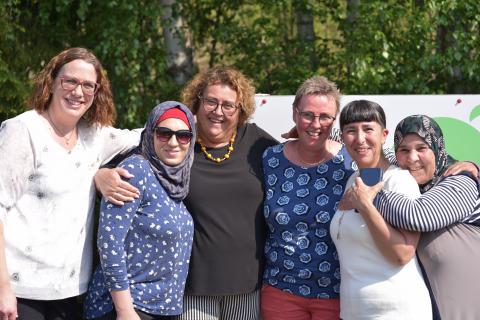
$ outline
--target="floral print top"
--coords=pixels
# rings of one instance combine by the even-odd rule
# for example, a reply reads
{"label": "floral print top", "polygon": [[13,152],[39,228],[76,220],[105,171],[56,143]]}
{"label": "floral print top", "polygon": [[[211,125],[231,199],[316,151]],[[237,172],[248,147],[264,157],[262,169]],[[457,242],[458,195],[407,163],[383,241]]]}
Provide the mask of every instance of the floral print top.
{"label": "floral print top", "polygon": [[85,316],[89,319],[101,316],[113,310],[114,306],[109,292],[130,289],[134,307],[146,313],[157,315],[177,315],[182,313],[182,301],[189,264],[193,235],[193,220],[183,203],[171,199],[151,170],[149,162],[139,155],[131,155],[119,165],[135,176],[128,181],[140,190],[140,198],[121,206],[114,205],[102,199],[97,244],[100,256],[101,264],[97,269],[89,286],[85,303]]}
{"label": "floral print top", "polygon": [[337,252],[330,235],[330,223],[345,189],[346,182],[354,170],[355,165],[344,147],[330,160],[317,166],[307,168],[293,164],[283,155],[284,145],[280,144],[267,149],[263,156],[263,161],[266,196],[264,204],[264,214],[268,227],[268,233],[265,246],[266,266],[264,273],[264,283],[295,295],[310,298],[338,298],[340,287],[340,270]]}

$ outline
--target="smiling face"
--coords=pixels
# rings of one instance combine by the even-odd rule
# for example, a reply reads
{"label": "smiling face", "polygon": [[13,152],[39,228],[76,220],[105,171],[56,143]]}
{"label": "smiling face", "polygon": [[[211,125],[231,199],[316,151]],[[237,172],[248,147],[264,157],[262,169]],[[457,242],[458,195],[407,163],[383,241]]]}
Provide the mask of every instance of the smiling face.
{"label": "smiling face", "polygon": [[86,82],[97,83],[97,75],[93,65],[81,59],[76,59],[64,65],[60,70],[54,81],[52,91],[52,98],[49,106],[50,112],[54,112],[63,117],[72,117],[79,120],[83,115],[91,106],[94,100],[95,95],[88,95],[83,92],[82,85],[78,85],[72,90],[67,90],[62,87],[62,77],[68,81]]}
{"label": "smiling face", "polygon": [[436,167],[436,163],[435,154],[421,137],[412,133],[405,136],[400,143],[396,151],[396,158],[401,168],[408,170],[413,177],[414,177],[418,184],[424,184],[433,179]]}
{"label": "smiling face", "polygon": [[383,155],[382,148],[388,134],[388,130],[384,128],[376,121],[371,121],[367,122],[354,122],[344,125],[342,129],[342,138],[349,153],[356,162],[359,168],[381,167],[380,161]]}
{"label": "smiling face", "polygon": [[[154,148],[157,155],[160,160],[167,165],[171,166],[175,166],[179,164],[184,160],[187,155],[189,148],[191,142],[184,144],[179,143],[176,135],[172,135],[168,141],[161,141],[154,133]],[[162,121],[156,127],[164,127],[169,129],[173,131],[184,130],[189,130],[187,124],[181,120],[176,118],[169,118]]]}
{"label": "smiling face", "polygon": [[[210,112],[206,111],[201,100],[200,101],[200,106],[196,114],[198,132],[201,138],[210,146],[214,147],[217,145],[228,143],[236,130],[239,122],[240,109],[238,108],[235,113],[229,116],[223,114],[222,108],[218,107]],[[222,84],[214,84],[206,87],[202,95],[203,98],[214,99],[221,104],[226,103],[234,105],[237,105],[237,93],[230,86]]]}
{"label": "smiling face", "polygon": [[[309,148],[317,148],[325,143],[329,136],[334,122],[333,120],[336,115],[336,101],[331,97],[326,95],[310,94],[302,97],[298,104],[298,106],[293,108],[293,119],[296,124],[296,126],[299,138],[299,143],[302,147]],[[311,122],[302,117],[300,113],[312,113],[315,117]],[[328,116],[332,118],[331,123],[323,124],[319,118],[319,116]]]}

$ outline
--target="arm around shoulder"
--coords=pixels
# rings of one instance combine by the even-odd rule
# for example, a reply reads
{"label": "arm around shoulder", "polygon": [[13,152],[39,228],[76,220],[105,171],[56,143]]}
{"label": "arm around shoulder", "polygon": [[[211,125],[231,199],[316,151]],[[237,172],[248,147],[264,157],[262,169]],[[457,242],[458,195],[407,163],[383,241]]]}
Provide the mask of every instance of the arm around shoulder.
{"label": "arm around shoulder", "polygon": [[127,202],[133,201],[134,199],[138,198],[139,190],[130,184],[126,179],[135,177],[125,168],[115,167],[117,168],[100,168],[95,175],[94,178],[95,185],[105,199],[116,205],[123,205]]}
{"label": "arm around shoulder", "polygon": [[397,227],[415,231],[426,232],[435,231],[461,221],[471,215],[477,204],[479,192],[475,181],[466,175],[447,176],[437,185],[416,199],[412,199],[400,193],[388,191],[381,192],[376,199],[376,206],[388,222]]}
{"label": "arm around shoulder", "polygon": [[121,153],[126,152],[139,144],[142,129],[136,129],[132,130],[124,129],[119,129],[111,127],[100,127],[99,131],[101,147],[100,154],[102,165],[108,162],[115,156]]}

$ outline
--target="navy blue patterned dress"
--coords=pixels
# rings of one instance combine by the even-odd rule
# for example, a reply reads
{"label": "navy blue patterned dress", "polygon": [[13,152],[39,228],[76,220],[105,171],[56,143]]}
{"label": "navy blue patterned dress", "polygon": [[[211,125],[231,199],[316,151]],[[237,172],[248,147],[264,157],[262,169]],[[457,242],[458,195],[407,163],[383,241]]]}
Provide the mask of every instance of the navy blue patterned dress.
{"label": "navy blue patterned dress", "polygon": [[102,199],[97,242],[101,264],[96,270],[88,289],[85,304],[85,316],[90,319],[102,316],[114,309],[113,302],[110,295],[111,290],[130,290],[135,309],[154,315],[177,315],[182,313],[182,301],[189,264],[193,235],[193,220],[182,202],[178,202],[170,198],[151,170],[149,162],[139,155],[133,155],[124,160],[119,166],[128,170],[134,177],[128,181],[140,190],[140,198],[121,206],[116,206]]}
{"label": "navy blue patterned dress", "polygon": [[266,267],[264,273],[264,283],[289,293],[308,298],[338,298],[340,287],[340,270],[337,252],[330,236],[330,222],[341,198],[347,181],[356,168],[351,158],[344,147],[329,161],[314,167],[305,168],[291,163],[284,155],[284,145],[280,144],[269,148],[263,153],[263,163],[266,193],[266,198],[264,204],[264,214],[269,230],[265,245]]}

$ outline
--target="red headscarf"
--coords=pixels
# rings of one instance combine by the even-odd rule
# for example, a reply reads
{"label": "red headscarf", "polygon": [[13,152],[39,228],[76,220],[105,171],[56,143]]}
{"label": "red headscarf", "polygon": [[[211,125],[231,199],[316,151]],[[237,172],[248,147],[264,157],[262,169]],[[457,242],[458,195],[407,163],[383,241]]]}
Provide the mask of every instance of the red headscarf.
{"label": "red headscarf", "polygon": [[170,118],[174,118],[178,119],[182,121],[187,125],[190,130],[191,128],[188,119],[186,115],[180,108],[177,107],[169,109],[160,116],[156,122],[156,125],[165,120]]}

